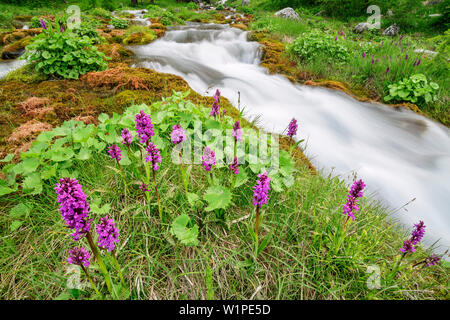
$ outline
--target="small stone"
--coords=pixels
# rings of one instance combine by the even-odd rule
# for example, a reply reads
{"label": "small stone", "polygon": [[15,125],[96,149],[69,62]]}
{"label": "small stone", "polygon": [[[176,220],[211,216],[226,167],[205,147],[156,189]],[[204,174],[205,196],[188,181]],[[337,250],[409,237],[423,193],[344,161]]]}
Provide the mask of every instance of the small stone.
{"label": "small stone", "polygon": [[383,31],[382,35],[390,36],[394,36],[398,34],[400,32],[400,28],[397,24],[393,24]]}
{"label": "small stone", "polygon": [[368,30],[370,25],[368,24],[370,23],[364,22],[362,23],[358,23],[360,24],[356,25],[353,31],[356,33],[362,33],[367,30]]}
{"label": "small stone", "polygon": [[275,13],[274,16],[279,17],[286,19],[299,20],[301,20],[300,16],[297,14],[293,8],[287,7]]}

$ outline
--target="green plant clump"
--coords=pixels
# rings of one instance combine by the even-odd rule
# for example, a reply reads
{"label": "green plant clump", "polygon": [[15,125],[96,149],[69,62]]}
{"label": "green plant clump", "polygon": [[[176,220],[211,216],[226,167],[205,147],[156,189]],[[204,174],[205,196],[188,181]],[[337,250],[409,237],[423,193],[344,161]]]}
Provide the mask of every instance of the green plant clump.
{"label": "green plant clump", "polygon": [[111,19],[111,24],[117,29],[124,29],[128,28],[129,24],[129,21],[127,20],[116,18],[115,17]]}
{"label": "green plant clump", "polygon": [[80,37],[70,32],[60,32],[52,30],[48,30],[36,37],[34,42],[26,47],[26,51],[24,58],[30,62],[35,64],[35,69],[47,75],[51,75],[68,79],[78,79],[79,76],[91,71],[105,70],[107,68],[106,57],[103,53],[99,52],[92,44],[91,40],[86,36]]}
{"label": "green plant clump", "polygon": [[315,59],[319,56],[326,57],[330,61],[342,62],[347,61],[349,57],[349,53],[348,49],[335,39],[330,36],[325,34],[312,33],[310,34],[304,34],[294,40],[292,44],[288,46],[288,52],[296,58],[302,61],[306,61]]}
{"label": "green plant clump", "polygon": [[389,90],[389,94],[384,99],[387,101],[393,100],[398,101],[407,101],[421,105],[437,100],[437,96],[436,94],[439,87],[438,83],[433,82],[429,82],[424,74],[415,74],[396,83],[388,85]]}

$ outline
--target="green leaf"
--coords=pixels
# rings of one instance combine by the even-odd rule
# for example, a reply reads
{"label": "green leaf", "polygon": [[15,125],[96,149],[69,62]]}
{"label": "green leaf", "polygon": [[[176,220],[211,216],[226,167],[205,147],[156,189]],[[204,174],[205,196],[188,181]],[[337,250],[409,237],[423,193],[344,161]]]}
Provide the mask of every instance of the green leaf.
{"label": "green leaf", "polygon": [[205,122],[206,131],[207,130],[211,129],[215,129],[222,130],[221,123],[215,120],[210,119]]}
{"label": "green leaf", "polygon": [[38,158],[26,158],[22,163],[22,173],[25,175],[30,173],[35,172],[39,165],[39,161],[40,162]]}
{"label": "green leaf", "polygon": [[58,148],[60,149],[55,149],[51,151],[51,155],[50,159],[55,162],[60,162],[65,161],[70,159],[74,156],[74,152],[72,149],[66,148]]}
{"label": "green leaf", "polygon": [[3,196],[14,192],[17,191],[13,189],[6,186],[0,185],[0,196]]}
{"label": "green leaf", "polygon": [[105,123],[109,118],[108,114],[104,113],[103,113],[99,115],[98,118],[99,122],[101,123]]}
{"label": "green leaf", "polygon": [[189,193],[188,191],[187,196],[187,198],[189,203],[191,207],[195,208],[198,201],[200,201],[200,199],[198,195],[193,193]]}
{"label": "green leaf", "polygon": [[282,179],[278,174],[276,175],[270,176],[271,179],[270,184],[271,188],[276,192],[281,192],[284,190],[283,185]]}
{"label": "green leaf", "polygon": [[9,215],[10,217],[16,219],[24,216],[27,217],[28,217],[31,211],[31,210],[27,205],[23,203],[20,203],[14,207],[10,210]]}
{"label": "green leaf", "polygon": [[77,128],[73,134],[73,138],[74,142],[86,142],[94,131],[92,126],[82,128],[82,127]]}
{"label": "green leaf", "polygon": [[1,160],[0,161],[1,162],[5,163],[9,162],[14,158],[14,154],[8,154],[6,157]]}
{"label": "green leaf", "polygon": [[234,188],[237,188],[244,184],[248,181],[248,176],[245,169],[242,166],[240,169],[239,167],[239,172],[237,176],[235,177],[236,179],[234,186]]}
{"label": "green leaf", "polygon": [[91,210],[90,211],[97,214],[102,215],[109,213],[111,209],[111,205],[107,203],[102,206],[100,206],[100,201],[94,202],[92,202],[90,206]]}
{"label": "green leaf", "polygon": [[30,175],[29,175],[24,179],[23,183],[23,187],[24,193],[34,195],[39,194],[42,192],[43,188],[42,181],[40,175],[40,173],[36,172]]}
{"label": "green leaf", "polygon": [[264,238],[261,242],[257,250],[256,256],[257,255],[265,249],[268,244],[269,244],[272,237],[272,235],[270,232],[268,235],[264,237]]}
{"label": "green leaf", "polygon": [[132,163],[128,156],[123,156],[121,160],[119,162],[120,165],[123,166],[127,166],[132,164]]}
{"label": "green leaf", "polygon": [[279,170],[282,175],[286,177],[292,174],[294,170],[294,163],[290,155],[287,151],[283,150],[280,150],[279,155],[279,164],[280,168]]}
{"label": "green leaf", "polygon": [[81,148],[76,158],[80,160],[87,160],[91,158],[91,151],[89,149],[85,148]]}
{"label": "green leaf", "polygon": [[13,232],[17,230],[23,223],[23,221],[16,220],[11,223],[10,228],[11,232]]}
{"label": "green leaf", "polygon": [[209,212],[217,209],[226,209],[231,201],[232,195],[229,189],[223,186],[212,186],[207,189],[205,195],[202,197],[208,202],[208,206],[205,210]]}
{"label": "green leaf", "polygon": [[289,175],[291,176],[284,177],[282,180],[285,186],[288,188],[292,187],[294,184],[294,177],[293,175]]}
{"label": "green leaf", "polygon": [[171,233],[176,236],[181,243],[187,246],[195,246],[199,244],[198,235],[198,225],[195,224],[192,228],[188,228],[187,226],[190,220],[189,215],[183,214],[174,219],[171,226]]}
{"label": "green leaf", "polygon": [[44,168],[41,172],[41,177],[43,180],[47,180],[51,178],[56,176],[58,165],[58,163],[56,163],[56,164],[50,167],[44,167]]}

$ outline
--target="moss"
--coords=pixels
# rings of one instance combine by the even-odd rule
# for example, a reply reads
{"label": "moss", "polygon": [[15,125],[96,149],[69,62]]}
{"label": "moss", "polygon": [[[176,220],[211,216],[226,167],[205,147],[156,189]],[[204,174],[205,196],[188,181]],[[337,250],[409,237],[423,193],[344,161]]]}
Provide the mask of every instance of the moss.
{"label": "moss", "polygon": [[241,24],[232,24],[230,25],[231,27],[240,29],[245,31],[246,29],[247,31],[247,26],[245,24],[239,23]]}
{"label": "moss", "polygon": [[164,24],[158,23],[153,23],[148,27],[151,29],[159,29],[166,30],[166,26],[162,25]]}
{"label": "moss", "polygon": [[38,34],[42,33],[42,29],[38,28],[34,29],[32,29],[16,31],[5,34],[2,38],[2,43],[6,45],[17,41],[28,36],[34,36]]}
{"label": "moss", "polygon": [[33,16],[29,15],[18,15],[20,16],[16,16],[12,19],[14,20],[23,21],[31,21],[31,20]]}
{"label": "moss", "polygon": [[112,44],[105,44],[97,45],[97,49],[104,54],[112,59],[111,61],[114,62],[124,61],[124,60],[129,58],[133,56],[134,54],[131,50],[127,49],[121,45],[119,44],[114,43]]}
{"label": "moss", "polygon": [[124,44],[129,45],[140,45],[147,44],[151,42],[157,38],[156,34],[152,31],[154,30],[149,29],[149,31],[145,32],[140,32],[132,33],[126,37],[123,41]]}

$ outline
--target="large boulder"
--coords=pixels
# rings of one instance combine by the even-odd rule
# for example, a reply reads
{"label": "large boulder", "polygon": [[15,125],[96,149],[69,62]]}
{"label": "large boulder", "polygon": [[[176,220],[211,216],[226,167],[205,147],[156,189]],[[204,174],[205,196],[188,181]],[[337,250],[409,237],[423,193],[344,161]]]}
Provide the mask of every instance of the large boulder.
{"label": "large boulder", "polygon": [[366,22],[362,22],[364,23],[358,23],[360,24],[356,25],[353,31],[356,33],[362,33],[367,30],[369,29],[370,24]]}
{"label": "large boulder", "polygon": [[393,24],[383,31],[382,35],[389,36],[393,36],[397,35],[400,31],[400,27],[396,24]]}
{"label": "large boulder", "polygon": [[287,7],[275,13],[274,16],[279,17],[286,19],[299,20],[301,20],[300,16],[297,14],[293,8]]}

